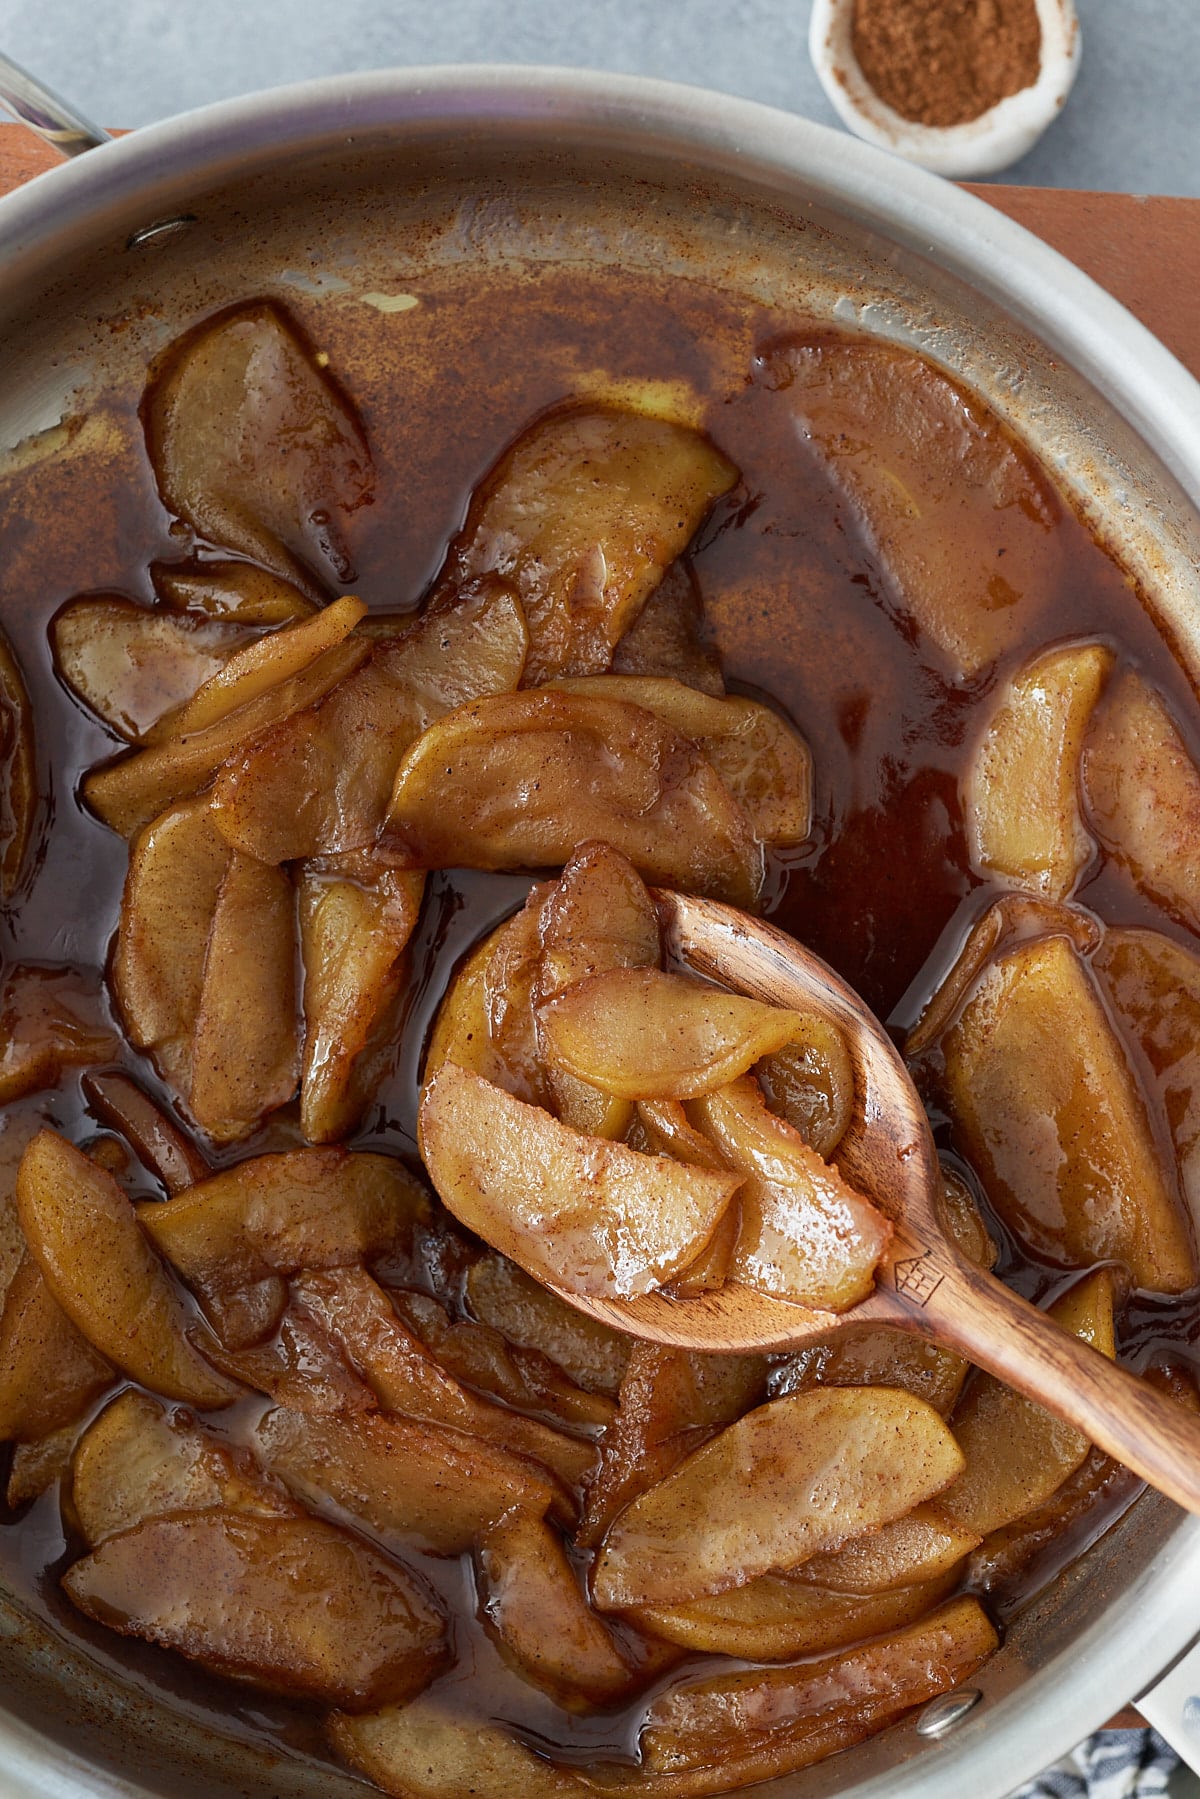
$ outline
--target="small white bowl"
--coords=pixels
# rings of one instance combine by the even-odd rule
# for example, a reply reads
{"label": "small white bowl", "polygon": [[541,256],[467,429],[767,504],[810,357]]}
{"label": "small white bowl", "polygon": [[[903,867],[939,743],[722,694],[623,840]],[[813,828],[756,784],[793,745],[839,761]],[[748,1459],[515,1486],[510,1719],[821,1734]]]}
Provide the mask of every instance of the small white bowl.
{"label": "small white bowl", "polygon": [[964,177],[994,173],[1010,165],[1027,152],[1057,116],[1069,93],[1079,66],[1081,34],[1073,0],[1035,0],[1041,31],[1040,67],[1037,81],[968,122],[948,127],[929,127],[907,120],[883,102],[864,76],[853,51],[852,26],[855,0],[814,0],[809,33],[810,55],[825,92],[846,126],[861,138],[942,175]]}

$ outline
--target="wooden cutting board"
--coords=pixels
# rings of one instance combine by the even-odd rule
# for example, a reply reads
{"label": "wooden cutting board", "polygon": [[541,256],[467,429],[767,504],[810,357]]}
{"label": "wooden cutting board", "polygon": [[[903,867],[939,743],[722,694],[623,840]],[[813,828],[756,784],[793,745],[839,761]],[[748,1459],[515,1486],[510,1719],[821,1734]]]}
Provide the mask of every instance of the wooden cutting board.
{"label": "wooden cutting board", "polygon": [[[969,189],[1045,240],[1099,282],[1146,324],[1196,375],[1200,377],[1200,200],[999,186],[977,186]],[[21,126],[0,124],[0,194],[20,185],[59,160],[54,152]]]}

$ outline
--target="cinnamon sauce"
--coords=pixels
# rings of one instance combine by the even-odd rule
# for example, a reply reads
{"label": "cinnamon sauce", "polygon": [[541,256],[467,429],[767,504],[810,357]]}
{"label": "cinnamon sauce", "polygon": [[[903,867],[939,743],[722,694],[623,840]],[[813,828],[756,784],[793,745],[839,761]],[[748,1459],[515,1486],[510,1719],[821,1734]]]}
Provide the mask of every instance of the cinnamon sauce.
{"label": "cinnamon sauce", "polygon": [[[1065,506],[1058,522],[1064,575],[1053,605],[1006,660],[973,683],[961,682],[938,651],[903,628],[884,573],[849,502],[837,492],[799,430],[787,396],[754,379],[755,350],[806,323],[754,312],[709,290],[629,276],[615,285],[558,268],[423,293],[399,352],[392,322],[294,309],[360,406],[379,468],[376,504],[355,521],[356,591],[375,610],[415,608],[482,473],[528,420],[592,372],[690,382],[706,400],[706,427],[742,477],[702,529],[691,557],[730,689],[769,699],[788,713],[812,746],[816,826],[808,844],[771,867],[768,914],[832,962],[902,1038],[994,893],[967,865],[959,782],[998,683],[1027,655],[1066,638],[1102,639],[1162,688],[1200,755],[1200,711],[1183,670],[1119,567]],[[149,602],[149,562],[185,558],[194,546],[160,505],[136,425],[136,396],[113,406],[121,453],[45,461],[0,483],[0,615],[33,696],[44,799],[32,874],[0,921],[3,961],[76,967],[90,987],[109,956],[127,858],[125,843],[80,808],[80,775],[120,747],[72,698],[53,669],[46,628],[59,606],[82,591],[114,591]],[[231,1729],[266,1735],[300,1752],[322,1755],[318,1727],[304,1710],[210,1678],[154,1647],[117,1639],[78,1616],[56,1587],[74,1544],[53,1489],[19,1515],[0,1513],[0,1577],[104,1659]],[[528,878],[450,871],[432,876],[415,938],[396,1063],[354,1142],[412,1158],[421,1048],[456,963],[485,932],[522,902]],[[455,1665],[438,1686],[462,1714],[499,1717],[574,1758],[631,1753],[639,1702],[589,1719],[568,1714],[506,1667],[477,1619],[469,1565],[419,1557],[455,1616]],[[1138,1297],[1120,1317],[1121,1357],[1139,1368],[1155,1356],[1194,1363],[1200,1294],[1173,1300]],[[11,1106],[0,1119],[0,1178],[11,1183],[23,1142],[44,1121],[83,1145],[100,1133],[74,1070],[58,1088]],[[1067,1541],[991,1598],[1006,1616],[1130,1504],[1136,1485],[1116,1478]],[[1138,895],[1119,870],[1100,864],[1076,897],[1108,923],[1148,923],[1187,942],[1187,934]],[[999,1275],[1035,1299],[1063,1284],[1063,1272],[1036,1263],[982,1204],[1002,1253]],[[217,1164],[301,1141],[292,1108],[247,1142],[212,1154]],[[150,1063],[126,1047],[120,1062],[168,1112],[173,1102]],[[248,1399],[205,1425],[240,1438],[269,1402]],[[135,1170],[130,1188],[140,1197],[158,1192],[151,1175]]]}

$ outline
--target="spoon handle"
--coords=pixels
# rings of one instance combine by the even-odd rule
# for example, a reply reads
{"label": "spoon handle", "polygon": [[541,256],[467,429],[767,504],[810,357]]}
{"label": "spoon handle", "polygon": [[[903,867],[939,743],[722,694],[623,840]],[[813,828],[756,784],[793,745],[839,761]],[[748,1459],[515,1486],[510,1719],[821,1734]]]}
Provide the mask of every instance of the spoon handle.
{"label": "spoon handle", "polygon": [[1095,1444],[1187,1510],[1200,1515],[1200,1419],[1063,1328],[983,1271],[939,1257],[926,1280],[927,1293],[914,1295],[906,1309],[911,1325],[962,1354],[1076,1427]]}

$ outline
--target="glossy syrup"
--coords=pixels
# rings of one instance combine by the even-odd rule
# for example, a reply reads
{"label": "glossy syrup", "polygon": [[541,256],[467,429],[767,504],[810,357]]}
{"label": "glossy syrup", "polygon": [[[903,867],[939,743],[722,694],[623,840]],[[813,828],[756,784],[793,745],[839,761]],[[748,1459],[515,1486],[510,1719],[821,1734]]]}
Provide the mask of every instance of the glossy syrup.
{"label": "glossy syrup", "polygon": [[[1102,638],[1162,687],[1200,749],[1200,711],[1183,672],[1117,565],[1065,507],[1058,523],[1065,575],[1051,610],[1035,618],[1009,658],[973,684],[958,680],[937,651],[899,625],[885,575],[850,504],[834,488],[798,428],[787,398],[753,378],[756,348],[805,322],[760,315],[725,297],[628,275],[619,287],[558,268],[422,294],[405,349],[380,352],[381,321],[300,315],[361,407],[380,470],[376,505],[356,523],[357,592],[376,610],[416,606],[480,476],[530,416],[575,390],[582,372],[688,381],[704,398],[709,432],[742,474],[705,526],[691,557],[731,689],[767,697],[794,718],[814,751],[816,818],[810,843],[772,866],[769,913],[836,966],[900,1035],[910,1025],[994,893],[968,868],[959,780],[998,681],[1029,653],[1070,637]],[[163,512],[139,441],[135,394],[112,401],[111,419],[125,448],[111,458],[64,458],[0,483],[0,566],[4,571],[3,620],[33,695],[45,798],[32,874],[2,920],[4,961],[76,966],[94,982],[108,960],[126,862],[125,844],[82,811],[76,796],[81,773],[119,747],[58,682],[47,647],[47,623],[78,591],[115,591],[149,601],[148,563],[185,557],[192,545]],[[71,1546],[56,1490],[0,1525],[2,1578],[103,1661],[231,1728],[320,1754],[319,1734],[306,1712],[202,1675],[147,1645],[125,1642],[77,1617],[56,1587]],[[394,1066],[355,1141],[415,1157],[415,1115],[421,1048],[456,964],[485,931],[522,903],[528,878],[449,871],[432,876],[411,953],[411,977]],[[419,1558],[455,1613],[456,1664],[442,1684],[462,1714],[500,1717],[574,1756],[630,1751],[640,1706],[587,1719],[569,1716],[507,1668],[479,1622],[469,1566]],[[1194,1298],[1137,1302],[1122,1318],[1121,1353],[1139,1366],[1153,1356],[1192,1360],[1200,1312]],[[0,1123],[0,1176],[9,1182],[25,1139],[43,1121],[84,1143],[99,1130],[73,1074],[57,1089],[11,1107]],[[1078,1530],[999,1597],[1009,1612],[1127,1506],[1137,1487],[1117,1479]],[[1181,931],[1142,901],[1119,871],[1099,866],[1080,896],[1103,920]],[[1064,1279],[1027,1255],[990,1213],[1004,1278],[1037,1299]],[[217,1162],[299,1141],[295,1119],[285,1113]],[[120,1060],[165,1108],[172,1102],[146,1060],[125,1049]],[[252,1402],[210,1421],[216,1430],[243,1436],[257,1407]]]}

